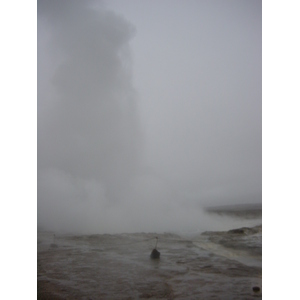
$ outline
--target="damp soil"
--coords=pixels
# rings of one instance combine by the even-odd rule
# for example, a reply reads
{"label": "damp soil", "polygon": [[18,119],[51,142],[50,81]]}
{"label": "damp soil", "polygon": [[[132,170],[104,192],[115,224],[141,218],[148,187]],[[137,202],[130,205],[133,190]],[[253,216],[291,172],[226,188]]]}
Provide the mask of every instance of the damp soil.
{"label": "damp soil", "polygon": [[[153,234],[149,233],[109,235],[58,235],[54,238],[53,233],[45,232],[38,232],[37,259],[37,299],[185,299],[256,299],[262,297],[261,278],[262,273],[261,262],[261,251],[257,250],[257,245],[251,250],[247,251],[247,241],[253,244],[253,236],[260,233],[254,230],[246,235],[242,232],[221,233],[207,233],[187,238],[171,234]],[[160,253],[160,259],[151,259],[150,254],[154,247],[157,236],[158,242],[157,248]],[[259,287],[259,291],[255,289],[252,287]]]}

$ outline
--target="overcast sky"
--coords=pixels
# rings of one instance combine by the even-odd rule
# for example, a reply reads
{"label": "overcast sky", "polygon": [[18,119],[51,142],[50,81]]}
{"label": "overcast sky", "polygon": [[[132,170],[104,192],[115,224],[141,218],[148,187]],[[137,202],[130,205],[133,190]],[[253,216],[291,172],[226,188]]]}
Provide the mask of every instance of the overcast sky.
{"label": "overcast sky", "polygon": [[201,213],[201,207],[208,205],[261,202],[261,121],[262,66],[261,61],[261,1],[213,1],[93,1],[38,1],[38,226],[46,229],[88,232],[157,231],[179,230],[184,227],[191,230],[206,229],[210,220]]}

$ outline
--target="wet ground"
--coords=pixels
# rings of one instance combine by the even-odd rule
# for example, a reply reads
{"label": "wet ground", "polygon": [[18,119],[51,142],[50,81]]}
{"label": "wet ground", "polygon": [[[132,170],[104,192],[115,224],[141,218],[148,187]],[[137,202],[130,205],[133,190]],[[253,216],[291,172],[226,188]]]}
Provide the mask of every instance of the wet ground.
{"label": "wet ground", "polygon": [[[234,232],[210,232],[188,238],[172,234],[153,234],[149,233],[106,235],[54,235],[49,232],[38,232],[38,268],[37,272],[38,286],[38,299],[254,299],[261,298],[261,277],[262,273],[261,262],[261,226],[254,229],[246,229]],[[160,253],[160,260],[151,260],[150,255],[154,245],[158,236],[158,243],[157,248]],[[259,287],[259,291],[252,291],[255,286]]]}

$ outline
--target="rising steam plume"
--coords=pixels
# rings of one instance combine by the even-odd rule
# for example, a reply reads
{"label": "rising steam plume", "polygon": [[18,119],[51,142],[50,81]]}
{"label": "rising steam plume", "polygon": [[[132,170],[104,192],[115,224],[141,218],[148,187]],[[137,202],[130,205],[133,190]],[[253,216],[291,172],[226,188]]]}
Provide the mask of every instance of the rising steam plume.
{"label": "rising steam plume", "polygon": [[122,13],[136,24],[136,28],[122,16],[107,9],[101,1],[59,0],[38,0],[38,145],[37,220],[39,229],[84,233],[191,231],[217,230],[236,227],[224,219],[217,220],[201,211],[205,206],[261,202],[261,6],[253,1],[192,1],[187,4],[183,1],[132,1],[127,7],[123,1],[107,2],[114,10]]}
{"label": "rising steam plume", "polygon": [[104,208],[115,204],[127,195],[131,180],[137,172],[141,150],[141,141],[136,103],[136,95],[131,82],[129,43],[134,34],[134,28],[122,18],[102,8],[96,10],[91,7],[92,1],[38,1],[38,123],[38,224],[42,227],[56,229],[77,230],[81,228],[96,230],[99,226]]}

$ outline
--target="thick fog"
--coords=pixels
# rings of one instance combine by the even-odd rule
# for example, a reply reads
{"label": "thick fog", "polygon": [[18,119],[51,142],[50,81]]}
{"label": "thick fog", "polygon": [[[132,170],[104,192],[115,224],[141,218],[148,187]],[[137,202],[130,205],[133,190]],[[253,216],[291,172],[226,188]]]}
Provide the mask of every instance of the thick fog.
{"label": "thick fog", "polygon": [[202,212],[205,206],[261,202],[261,1],[214,1],[120,1],[38,0],[38,116],[38,175],[37,189],[38,229],[70,232],[91,233],[137,232],[146,231],[199,231],[213,228],[217,221]]}

